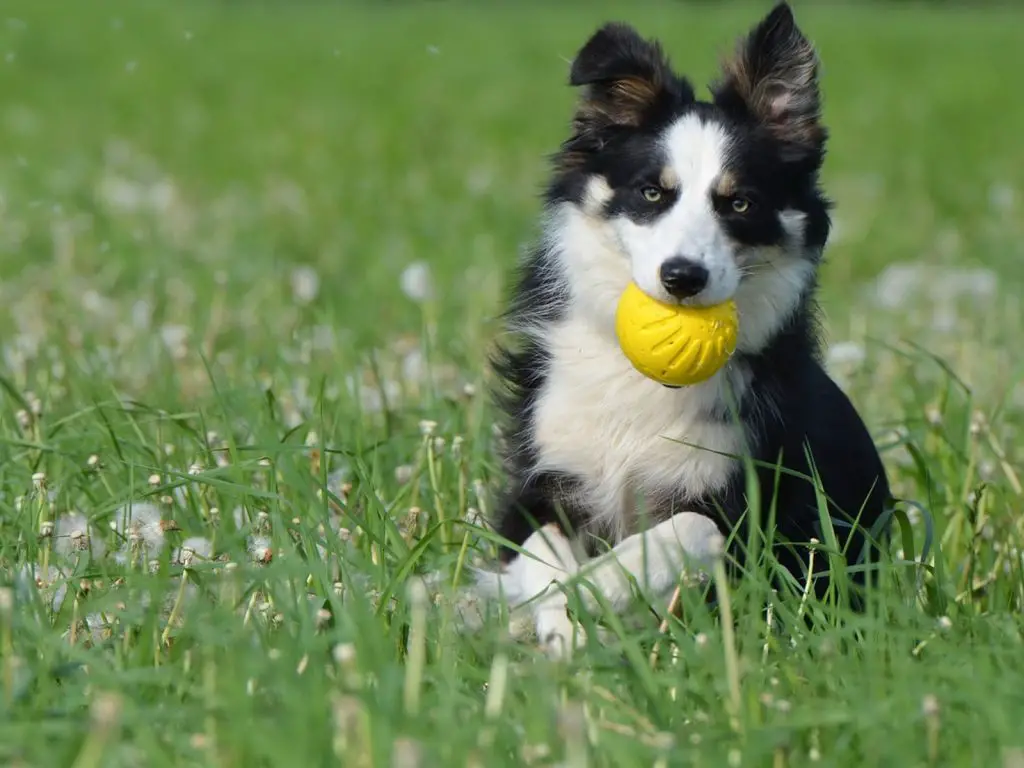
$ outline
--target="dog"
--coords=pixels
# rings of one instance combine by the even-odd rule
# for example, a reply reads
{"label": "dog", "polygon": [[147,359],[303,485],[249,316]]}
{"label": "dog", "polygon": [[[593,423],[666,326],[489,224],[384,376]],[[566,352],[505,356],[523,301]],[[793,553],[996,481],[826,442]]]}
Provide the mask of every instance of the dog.
{"label": "dog", "polygon": [[[624,23],[608,23],[596,31],[573,59],[568,83],[582,90],[569,135],[552,158],[552,174],[545,195],[541,238],[522,261],[505,317],[513,342],[500,340],[490,361],[505,443],[501,458],[507,481],[492,526],[502,540],[499,570],[477,572],[478,587],[527,608],[540,642],[556,657],[571,654],[583,635],[569,615],[565,586],[580,577],[592,585],[584,604],[596,606],[595,591],[616,611],[633,599],[633,583],[665,598],[687,568],[707,573],[718,557],[731,552],[739,563],[750,520],[748,477],[752,465],[763,508],[774,498],[773,553],[792,579],[824,595],[828,573],[810,573],[812,539],[825,544],[819,501],[825,493],[832,532],[847,565],[875,547],[867,531],[882,518],[891,499],[883,463],[862,418],[820,363],[820,331],[815,293],[832,207],[818,185],[827,136],[821,117],[817,54],[783,1],[742,38],[703,102],[687,79],[675,73],[661,46]],[[740,319],[737,349],[725,367],[704,383],[672,389],[634,370],[616,342],[615,315],[618,298],[631,280],[653,299],[700,307],[734,299]],[[819,552],[816,565],[827,565],[831,555]]]}

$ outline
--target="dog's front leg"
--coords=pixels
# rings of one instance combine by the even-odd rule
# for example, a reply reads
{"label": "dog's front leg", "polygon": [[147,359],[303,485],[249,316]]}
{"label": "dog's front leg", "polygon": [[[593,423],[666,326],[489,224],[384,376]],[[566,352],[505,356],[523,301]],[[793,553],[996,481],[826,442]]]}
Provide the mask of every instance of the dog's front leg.
{"label": "dog's front leg", "polygon": [[501,573],[477,572],[477,583],[488,594],[503,593],[513,607],[524,606],[530,610],[538,638],[549,655],[555,658],[561,658],[571,655],[573,649],[584,641],[583,630],[571,620],[567,612],[568,600],[560,586],[572,578],[580,568],[569,540],[558,525],[551,523],[531,534],[522,545],[522,552],[513,557]]}
{"label": "dog's front leg", "polygon": [[707,516],[690,512],[681,512],[646,531],[626,538],[610,551],[590,561],[576,572],[579,579],[590,583],[580,585],[579,591],[583,604],[590,610],[596,610],[599,605],[592,588],[617,612],[623,610],[633,598],[632,579],[642,589],[656,598],[665,598],[684,575],[707,574],[724,550],[724,537],[715,523]]}

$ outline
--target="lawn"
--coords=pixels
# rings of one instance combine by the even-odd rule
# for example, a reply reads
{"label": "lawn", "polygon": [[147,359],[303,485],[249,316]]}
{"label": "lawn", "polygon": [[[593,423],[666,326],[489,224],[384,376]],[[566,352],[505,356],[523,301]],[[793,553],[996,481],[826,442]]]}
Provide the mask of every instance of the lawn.
{"label": "lawn", "polygon": [[1020,267],[1024,254],[1024,102],[1019,95],[1024,39],[1019,9],[875,3],[794,5],[824,59],[825,114],[832,135],[824,182],[837,207],[823,286],[831,370],[867,417],[904,505],[886,574],[868,613],[839,622],[827,609],[780,596],[774,617],[805,610],[824,617],[807,631],[785,633],[755,605],[765,586],[757,572],[730,589],[731,622],[686,593],[681,617],[660,625],[666,605],[637,606],[579,658],[555,665],[494,605],[480,619],[457,590],[470,565],[492,557],[484,520],[501,479],[484,363],[515,257],[534,237],[547,156],[566,133],[572,102],[566,63],[598,22],[616,16],[663,38],[678,67],[707,83],[720,53],[767,8],[753,3],[374,4],[6,0],[0,12],[0,764],[15,766],[431,766],[1024,765],[1024,562]]}

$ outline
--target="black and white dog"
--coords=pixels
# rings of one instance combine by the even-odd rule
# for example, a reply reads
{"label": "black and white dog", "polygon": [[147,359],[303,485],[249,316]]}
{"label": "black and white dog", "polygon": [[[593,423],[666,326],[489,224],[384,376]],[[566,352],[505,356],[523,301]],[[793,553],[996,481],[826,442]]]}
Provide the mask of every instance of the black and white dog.
{"label": "black and white dog", "polygon": [[[774,497],[776,557],[803,584],[811,538],[824,542],[812,473],[820,479],[838,539],[850,560],[864,551],[865,531],[879,519],[890,495],[877,449],[854,407],[819,363],[815,300],[816,276],[829,230],[829,205],[817,185],[827,137],[820,118],[817,56],[785,3],[776,6],[740,43],[707,102],[698,100],[690,83],[674,72],[659,45],[623,24],[607,24],[590,38],[571,65],[570,83],[583,89],[570,136],[554,157],[541,242],[526,260],[507,316],[520,344],[502,347],[494,360],[500,404],[507,417],[505,469],[510,477],[495,529],[524,553],[505,547],[500,572],[478,574],[484,591],[528,603],[538,636],[555,655],[571,649],[570,638],[577,637],[562,586],[582,575],[615,608],[633,598],[632,581],[660,596],[673,589],[687,560],[706,567],[724,548],[724,536],[747,521],[747,478],[743,456],[755,460],[764,510]],[[613,323],[619,296],[630,280],[661,301],[708,305],[732,298],[738,306],[740,335],[736,352],[727,366],[707,382],[683,388],[668,388],[637,373],[618,346]],[[615,546],[601,555],[595,542],[603,539]]]}

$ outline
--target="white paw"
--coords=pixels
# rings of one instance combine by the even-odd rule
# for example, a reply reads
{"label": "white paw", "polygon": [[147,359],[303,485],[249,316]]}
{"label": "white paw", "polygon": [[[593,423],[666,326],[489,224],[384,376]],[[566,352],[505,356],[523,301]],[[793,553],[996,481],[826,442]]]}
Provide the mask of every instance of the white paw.
{"label": "white paw", "polygon": [[535,615],[535,628],[538,640],[547,655],[552,659],[561,660],[571,658],[575,651],[586,643],[586,636],[583,627],[571,619],[566,612],[567,604],[563,601],[557,601],[553,604],[548,604],[538,608]]}

